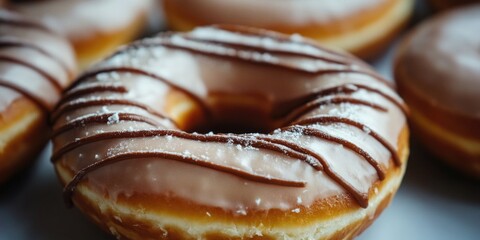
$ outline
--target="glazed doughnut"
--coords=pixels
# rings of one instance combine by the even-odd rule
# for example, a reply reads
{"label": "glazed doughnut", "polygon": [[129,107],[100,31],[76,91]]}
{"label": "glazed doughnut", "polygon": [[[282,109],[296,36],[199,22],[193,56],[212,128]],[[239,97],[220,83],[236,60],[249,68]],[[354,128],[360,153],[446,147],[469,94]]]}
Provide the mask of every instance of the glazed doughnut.
{"label": "glazed doughnut", "polygon": [[473,7],[461,9],[435,17],[420,26],[405,39],[398,52],[395,65],[395,77],[400,93],[412,109],[411,121],[416,134],[431,151],[453,166],[468,173],[473,176],[480,178],[480,58],[477,53],[480,48],[480,33],[477,28],[480,24],[480,4]]}
{"label": "glazed doughnut", "polygon": [[430,0],[430,2],[436,10],[445,10],[460,6],[471,4],[478,3],[480,2],[479,0]]}
{"label": "glazed doughnut", "polygon": [[408,131],[405,114],[407,109],[388,83],[363,62],[351,56],[328,50],[308,40],[245,27],[219,25],[199,28],[187,33],[169,33],[142,40],[125,47],[84,73],[66,93],[52,117],[54,124],[52,161],[63,184],[66,202],[73,203],[104,229],[122,239],[252,239],[256,238],[277,239],[348,239],[357,235],[371,223],[389,203],[401,181],[408,153]]}
{"label": "glazed doughnut", "polygon": [[60,34],[66,36],[71,42],[76,52],[79,65],[85,67],[92,62],[109,54],[120,45],[132,40],[140,34],[146,23],[149,0],[103,0],[99,1],[93,0],[44,0],[40,1],[28,0],[14,1],[10,4],[11,9],[31,17],[45,22],[53,29]]}
{"label": "glazed doughnut", "polygon": [[289,34],[297,33],[310,38],[317,40],[326,46],[343,49],[363,58],[372,58],[379,54],[402,28],[408,20],[413,8],[413,0],[363,0],[329,1],[324,0],[312,1],[285,0],[281,1],[271,0],[232,0],[228,1],[216,0],[191,1],[187,0],[163,0],[163,6],[167,21],[172,29],[184,31],[192,29],[197,26],[222,23],[227,24],[237,24],[268,29]]}
{"label": "glazed doughnut", "polygon": [[36,155],[46,143],[49,137],[49,132],[47,122],[47,114],[52,110],[59,99],[62,91],[73,80],[75,67],[73,51],[67,41],[44,26],[31,21],[10,12],[0,9],[0,182],[4,181]]}

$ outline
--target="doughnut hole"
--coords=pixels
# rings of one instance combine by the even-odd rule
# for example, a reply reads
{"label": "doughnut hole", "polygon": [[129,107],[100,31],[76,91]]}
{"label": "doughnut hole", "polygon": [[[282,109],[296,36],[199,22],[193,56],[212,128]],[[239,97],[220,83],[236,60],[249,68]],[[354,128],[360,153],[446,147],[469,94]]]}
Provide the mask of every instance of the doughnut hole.
{"label": "doughnut hole", "polygon": [[180,129],[189,132],[209,133],[207,132],[220,133],[268,133],[276,128],[280,127],[281,121],[272,118],[272,112],[273,106],[266,96],[252,93],[248,94],[243,93],[241,94],[214,92],[209,95],[204,106],[199,105],[191,96],[179,91],[173,90],[168,93],[164,112],[173,120]]}

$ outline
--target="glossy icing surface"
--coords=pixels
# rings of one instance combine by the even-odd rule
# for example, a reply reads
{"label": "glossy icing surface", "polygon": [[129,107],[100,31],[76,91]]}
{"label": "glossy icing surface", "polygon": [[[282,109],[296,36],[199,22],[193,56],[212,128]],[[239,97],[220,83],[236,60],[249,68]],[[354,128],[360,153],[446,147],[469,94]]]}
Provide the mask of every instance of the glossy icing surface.
{"label": "glossy icing surface", "polygon": [[46,110],[52,110],[59,99],[63,88],[67,87],[69,79],[73,78],[75,66],[73,57],[74,55],[69,45],[64,39],[57,35],[47,28],[36,23],[4,10],[0,10],[0,92],[0,110],[6,109],[15,99],[24,96],[30,99]]}
{"label": "glossy icing surface", "polygon": [[414,89],[432,104],[466,116],[473,116],[478,119],[480,118],[480,34],[478,27],[480,23],[480,6],[476,5],[443,14],[429,21],[416,30],[409,38],[405,46],[405,51],[397,62],[398,69],[407,76],[403,81]]}
{"label": "glossy icing surface", "polygon": [[44,21],[46,23],[57,32],[71,39],[80,38],[89,38],[92,34],[114,32],[129,25],[133,21],[143,12],[147,11],[150,1],[146,0],[70,0],[66,1],[62,0],[48,0],[46,1],[28,1],[25,3],[18,3],[12,4],[12,8],[16,11],[33,18]]}
{"label": "glossy icing surface", "polygon": [[[107,192],[111,198],[132,196],[136,194],[153,194],[179,197],[202,205],[225,208],[238,214],[247,214],[248,209],[290,209],[300,205],[309,206],[317,200],[333,196],[351,196],[362,207],[368,207],[368,194],[373,184],[384,178],[385,171],[400,164],[396,151],[399,134],[405,126],[405,108],[402,101],[385,81],[362,62],[350,56],[330,51],[297,36],[289,37],[268,32],[232,26],[202,27],[185,34],[170,33],[137,42],[121,50],[85,73],[69,91],[53,116],[55,123],[54,153],[52,159],[55,163],[67,166],[76,174],[65,190],[67,198],[75,193],[75,187],[85,181],[98,190]],[[277,129],[269,133],[224,134],[210,133],[188,133],[177,127],[175,116],[170,116],[167,112],[169,95],[176,91],[188,95],[193,105],[202,110],[207,119],[218,117],[211,99],[219,93],[228,95],[262,96],[262,104],[268,111],[272,126]],[[286,109],[287,113],[279,115],[273,114]]]}

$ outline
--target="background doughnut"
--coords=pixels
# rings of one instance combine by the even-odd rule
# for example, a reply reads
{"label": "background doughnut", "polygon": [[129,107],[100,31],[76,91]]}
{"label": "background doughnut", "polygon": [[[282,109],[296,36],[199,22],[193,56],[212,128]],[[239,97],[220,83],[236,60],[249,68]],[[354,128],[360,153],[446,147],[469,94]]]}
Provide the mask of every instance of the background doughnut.
{"label": "background doughnut", "polygon": [[436,10],[444,10],[453,9],[451,8],[462,6],[471,4],[480,3],[480,1],[478,0],[430,0],[430,2]]}
{"label": "background doughnut", "polygon": [[398,51],[396,59],[394,72],[399,91],[412,109],[411,121],[416,134],[431,151],[451,165],[477,178],[480,177],[480,59],[478,52],[480,45],[480,33],[477,28],[480,24],[480,4],[445,13],[428,20],[413,31],[403,42]]}
{"label": "background doughnut", "polygon": [[28,16],[37,20],[43,21],[58,33],[69,39],[75,50],[78,62],[81,67],[85,67],[94,61],[106,56],[120,45],[130,41],[137,37],[144,29],[147,19],[147,11],[151,3],[149,0],[103,0],[99,1],[95,0],[45,0],[41,1],[12,1],[9,7],[13,10]]}
{"label": "background doughnut", "polygon": [[0,153],[0,182],[4,181],[33,158],[43,148],[49,137],[50,132],[47,125],[48,113],[52,110],[59,99],[62,91],[74,79],[75,67],[74,54],[68,42],[43,25],[32,21],[10,12],[0,9]]}
{"label": "background doughnut", "polygon": [[372,58],[383,50],[403,27],[409,18],[413,8],[413,0],[358,0],[336,1],[319,0],[315,1],[295,0],[232,0],[228,1],[216,0],[191,1],[187,0],[164,0],[163,5],[166,17],[170,27],[175,30],[190,30],[197,26],[213,24],[237,24],[268,29],[290,34],[296,33],[317,40],[326,46],[343,49],[363,58]]}

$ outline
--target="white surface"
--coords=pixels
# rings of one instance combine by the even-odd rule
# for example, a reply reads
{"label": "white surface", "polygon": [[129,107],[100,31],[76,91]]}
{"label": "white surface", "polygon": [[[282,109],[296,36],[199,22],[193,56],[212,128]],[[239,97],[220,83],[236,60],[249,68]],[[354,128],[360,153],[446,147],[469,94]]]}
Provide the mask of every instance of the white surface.
{"label": "white surface", "polygon": [[[409,165],[403,183],[396,197],[392,203],[366,232],[360,236],[358,240],[405,240],[429,239],[444,240],[480,240],[480,182],[475,182],[464,178],[446,168],[417,144],[412,143]],[[49,161],[50,151],[48,147],[37,161],[35,165],[20,174],[6,185],[0,187],[0,240],[45,239],[53,240],[62,239],[78,240],[83,239],[113,239],[87,220],[77,209],[67,209],[63,203],[61,187],[54,173],[52,165]],[[391,51],[373,64],[384,75],[391,78]]]}

